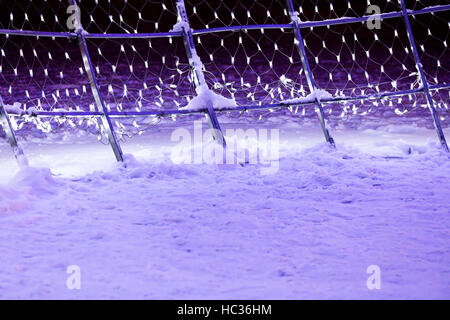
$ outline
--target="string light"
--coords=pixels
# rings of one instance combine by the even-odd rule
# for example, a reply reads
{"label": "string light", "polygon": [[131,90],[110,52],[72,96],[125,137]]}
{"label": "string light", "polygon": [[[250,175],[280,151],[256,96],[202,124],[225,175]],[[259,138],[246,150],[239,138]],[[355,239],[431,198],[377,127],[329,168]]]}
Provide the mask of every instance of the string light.
{"label": "string light", "polygon": [[[248,30],[244,28],[235,32],[212,33],[194,36],[204,66],[206,79],[210,87],[226,97],[234,97],[241,105],[277,103],[287,98],[294,99],[308,95],[309,91],[302,64],[296,48],[299,44],[292,29],[270,30],[263,28]],[[304,43],[318,87],[323,88],[336,95],[352,95],[420,88],[417,71],[411,60],[411,52],[406,43],[402,19],[393,19],[383,25],[383,34],[375,30],[368,32],[365,24],[303,28]],[[159,39],[88,39],[87,43],[103,97],[111,111],[133,109],[140,111],[159,109],[176,109],[185,106],[195,93],[189,83],[191,72],[186,57],[174,57],[174,52],[182,52],[183,43],[178,36]],[[19,47],[17,37],[5,35],[5,46],[0,49],[1,60],[0,71],[5,85],[4,100],[26,97],[22,105],[44,111],[51,111],[57,108],[65,111],[96,110],[79,51],[71,40],[58,38],[30,37]],[[176,22],[177,14],[175,7],[166,2],[152,1],[97,2],[94,10],[81,1],[82,11],[89,18],[84,28],[87,32],[105,34],[116,32],[127,34],[143,32],[166,32],[167,21]],[[217,2],[186,0],[191,20],[205,28],[273,24],[288,24],[292,22],[282,0],[263,2],[255,1]],[[42,9],[30,1],[29,12],[21,12],[21,7],[11,0],[8,27],[19,30],[66,31],[65,20],[57,17],[67,17],[65,4],[47,9],[54,14],[41,14]],[[443,75],[449,73],[448,66],[442,63],[448,47],[449,34],[439,36],[417,18],[414,22],[424,28],[426,34],[419,39],[418,47],[424,57],[432,61],[426,71],[429,81],[435,84],[442,83]],[[294,1],[300,21],[316,21],[365,15],[347,1],[343,1],[339,8],[331,1],[308,1]],[[366,100],[365,107],[355,104],[349,109],[343,107],[343,114],[359,112],[365,115],[372,106],[376,108],[381,104],[375,100]],[[385,106],[393,107],[397,114],[405,114],[404,109],[396,109],[404,100],[385,100]],[[439,14],[430,13],[429,17],[438,24],[448,28],[449,23]],[[381,12],[400,11],[396,1],[387,1]],[[438,48],[435,55],[426,52],[431,43]],[[39,126],[48,130],[44,120],[38,120]],[[438,101],[443,93],[438,91],[433,95]],[[149,10],[160,13],[148,15]],[[419,6],[422,1],[416,1],[414,6]],[[296,113],[299,107],[289,109]],[[305,115],[305,108],[299,113]],[[108,21],[104,25],[104,15]],[[392,64],[397,66],[393,72]]]}

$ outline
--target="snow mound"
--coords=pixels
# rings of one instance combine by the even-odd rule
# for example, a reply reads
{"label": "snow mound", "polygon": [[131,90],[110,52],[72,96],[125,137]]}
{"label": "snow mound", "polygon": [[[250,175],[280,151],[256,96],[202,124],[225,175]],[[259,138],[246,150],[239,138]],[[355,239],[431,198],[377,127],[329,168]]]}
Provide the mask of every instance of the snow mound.
{"label": "snow mound", "polygon": [[18,189],[26,190],[28,194],[36,195],[48,193],[51,193],[53,188],[56,184],[56,183],[49,168],[39,168],[28,166],[23,166],[19,171],[13,178],[10,182],[10,184],[13,188]]}
{"label": "snow mound", "polygon": [[183,31],[183,29],[188,31],[189,29],[190,31],[190,27],[188,23],[184,21],[178,21],[173,27],[170,31],[171,32],[179,32]]}
{"label": "snow mound", "polygon": [[209,89],[206,84],[197,87],[197,96],[191,100],[187,106],[182,109],[196,111],[207,108],[210,104],[214,109],[219,110],[238,107],[236,101],[233,99],[226,98],[220,95]]}
{"label": "snow mound", "polygon": [[22,104],[18,102],[16,102],[12,105],[4,105],[4,109],[5,109],[7,113],[11,114],[24,115],[32,115],[40,111],[39,110],[39,109],[35,107],[30,107],[25,110]]}
{"label": "snow mound", "polygon": [[31,207],[32,203],[42,199],[46,195],[58,193],[57,183],[53,178],[51,171],[47,168],[38,168],[29,166],[25,158],[19,160],[20,169],[16,175],[10,180],[7,186],[0,185],[0,217],[7,215],[11,215],[16,213],[20,213]]}
{"label": "snow mound", "polygon": [[323,100],[329,100],[333,98],[333,97],[334,96],[327,91],[322,89],[318,89],[305,97],[304,97],[293,99],[283,101],[284,104],[298,104],[314,102],[316,99],[320,101]]}

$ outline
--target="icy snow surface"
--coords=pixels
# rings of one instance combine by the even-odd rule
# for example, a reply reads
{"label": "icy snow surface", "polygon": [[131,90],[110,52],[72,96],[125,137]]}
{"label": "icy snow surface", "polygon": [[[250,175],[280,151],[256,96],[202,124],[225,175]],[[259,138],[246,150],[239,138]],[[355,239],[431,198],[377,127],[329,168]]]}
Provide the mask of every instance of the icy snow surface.
{"label": "icy snow surface", "polygon": [[[0,298],[62,299],[95,298],[207,298],[271,299],[330,298],[450,298],[450,160],[439,150],[433,130],[410,128],[334,132],[339,149],[332,151],[323,142],[320,132],[288,125],[280,131],[281,155],[278,173],[262,176],[258,165],[174,165],[170,159],[172,127],[161,127],[123,145],[127,156],[126,167],[115,164],[111,150],[87,137],[67,141],[38,139],[22,143],[32,165],[19,170],[6,143],[0,140],[0,160],[3,169],[0,175]],[[81,290],[69,290],[66,286],[68,265],[78,265],[81,269]],[[381,290],[368,290],[366,268],[377,264],[381,270]]]}

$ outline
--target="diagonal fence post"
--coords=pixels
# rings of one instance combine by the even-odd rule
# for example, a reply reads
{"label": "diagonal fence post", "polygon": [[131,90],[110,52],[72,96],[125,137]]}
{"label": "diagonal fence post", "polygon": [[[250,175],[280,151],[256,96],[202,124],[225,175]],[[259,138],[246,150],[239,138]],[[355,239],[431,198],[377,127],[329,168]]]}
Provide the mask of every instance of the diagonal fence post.
{"label": "diagonal fence post", "polygon": [[412,49],[417,69],[419,73],[419,80],[422,86],[422,91],[426,94],[427,104],[433,119],[435,128],[437,132],[442,147],[445,151],[449,152],[449,148],[447,144],[445,136],[442,129],[436,109],[434,105],[434,102],[430,92],[429,85],[424,72],[422,63],[421,63],[411,26],[409,19],[408,12],[404,0],[400,0],[402,9],[403,16],[407,31],[408,38]]}
{"label": "diagonal fence post", "polygon": [[13,151],[14,155],[19,162],[20,164],[24,156],[23,150],[22,149],[19,145],[16,138],[14,130],[12,127],[7,111],[5,109],[2,98],[0,96],[0,124],[1,124],[9,142]]}
{"label": "diagonal fence post", "polygon": [[[307,56],[304,41],[301,32],[299,19],[295,11],[293,1],[291,0],[287,0],[288,11],[292,22],[294,26],[294,30],[297,44],[297,47],[306,76],[309,88],[311,93],[316,93],[317,87],[314,78]],[[316,94],[315,96],[315,106],[316,112],[318,116],[321,127],[327,142],[333,147],[335,147],[335,143],[328,129],[326,124],[325,115],[322,104]]]}
{"label": "diagonal fence post", "polygon": [[103,98],[100,91],[100,87],[93,70],[94,70],[89,53],[83,28],[82,27],[79,9],[76,0],[69,0],[69,4],[74,5],[77,22],[77,28],[76,30],[78,43],[81,52],[84,68],[87,74],[92,93],[98,110],[101,114],[101,120],[111,146],[118,162],[123,162],[123,154],[118,140],[114,131],[113,125],[107,112]]}
{"label": "diagonal fence post", "polygon": [[[203,66],[199,57],[197,54],[192,33],[186,11],[184,0],[177,0],[176,4],[179,21],[183,22],[182,29],[184,46],[188,57],[190,66],[193,70],[193,77],[194,83],[197,89],[201,86],[207,86],[204,74],[202,68]],[[210,129],[212,130],[214,139],[219,143],[226,147],[226,142],[215,111],[211,103],[206,106],[206,116]]]}

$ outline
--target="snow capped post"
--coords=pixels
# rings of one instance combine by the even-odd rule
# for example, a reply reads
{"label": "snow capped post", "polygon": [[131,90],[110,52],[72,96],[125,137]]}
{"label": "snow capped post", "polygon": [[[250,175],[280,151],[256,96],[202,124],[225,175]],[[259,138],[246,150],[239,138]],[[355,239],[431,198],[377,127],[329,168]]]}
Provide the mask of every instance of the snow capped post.
{"label": "snow capped post", "polygon": [[437,132],[442,148],[449,153],[449,148],[439,120],[439,118],[434,105],[433,99],[430,93],[429,85],[424,72],[422,63],[421,63],[411,26],[408,15],[408,11],[405,4],[405,0],[400,0],[402,8],[402,13],[405,23],[408,37],[413,53],[416,65],[419,75],[419,80],[421,84],[421,88],[425,94],[427,100],[427,104],[433,119],[435,128]]}
{"label": "snow capped post", "polygon": [[119,143],[114,131],[114,129],[106,109],[104,101],[100,91],[100,88],[93,70],[94,69],[92,63],[89,53],[85,37],[85,32],[83,29],[76,0],[69,0],[69,4],[75,8],[75,13],[76,23],[74,24],[82,57],[84,67],[87,74],[93,96],[98,109],[101,113],[101,118],[103,126],[106,132],[107,136],[117,160],[118,162],[123,162],[123,154]]}
{"label": "snow capped post", "polygon": [[[184,0],[177,0],[176,4],[178,15],[178,23],[174,26],[174,30],[177,29],[183,33],[183,41],[190,65],[193,70],[193,78],[196,88],[197,94],[200,95],[205,92],[205,88],[209,90],[206,83],[203,71],[204,67],[199,56],[197,54],[192,33],[186,11]],[[206,117],[210,128],[212,130],[214,139],[219,143],[226,147],[226,142],[215,111],[212,101],[208,100],[205,100]]]}
{"label": "snow capped post", "polygon": [[0,98],[0,123],[3,128],[4,131],[13,150],[13,152],[17,160],[21,163],[24,157],[24,155],[23,151],[20,146],[19,146],[13,129],[10,121],[9,116],[6,110],[1,97]]}
{"label": "snow capped post", "polygon": [[315,105],[317,114],[324,134],[327,142],[333,147],[335,147],[335,143],[327,128],[325,120],[325,114],[323,110],[322,104],[318,98],[318,94],[315,94],[317,89],[313,75],[307,58],[304,41],[300,30],[300,20],[298,16],[298,12],[295,12],[294,5],[292,0],[287,0],[287,4],[290,17],[292,22],[294,26],[294,30],[296,39],[296,44],[306,76],[311,95],[312,93],[315,97]]}

